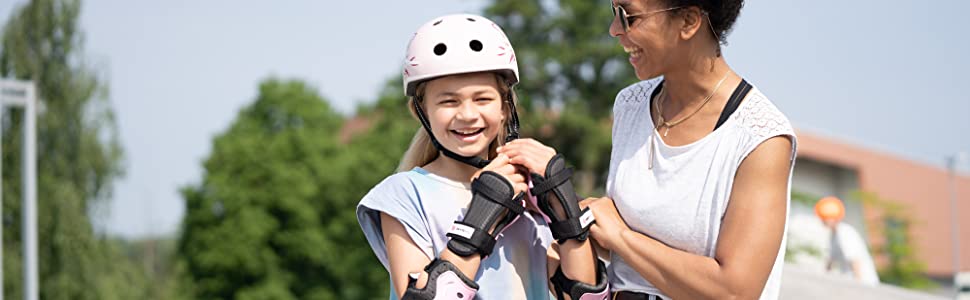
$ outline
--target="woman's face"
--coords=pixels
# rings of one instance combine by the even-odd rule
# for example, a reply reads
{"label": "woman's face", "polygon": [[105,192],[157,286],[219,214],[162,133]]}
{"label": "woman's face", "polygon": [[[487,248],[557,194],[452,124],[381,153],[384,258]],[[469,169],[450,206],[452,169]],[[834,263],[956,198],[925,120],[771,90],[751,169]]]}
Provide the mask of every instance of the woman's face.
{"label": "woman's face", "polygon": [[428,82],[424,91],[424,107],[435,138],[447,149],[462,156],[481,156],[487,153],[489,145],[497,136],[504,123],[505,116],[502,99],[497,83],[496,76],[491,73],[472,73],[442,77]]}
{"label": "woman's face", "polygon": [[619,42],[629,55],[629,61],[634,68],[638,78],[642,80],[656,77],[665,74],[670,63],[675,60],[676,47],[680,41],[680,31],[673,20],[674,16],[665,2],[657,0],[613,0],[613,5],[622,7],[628,16],[629,32],[624,32],[621,21],[618,16],[614,18],[609,29],[611,35],[618,38]]}

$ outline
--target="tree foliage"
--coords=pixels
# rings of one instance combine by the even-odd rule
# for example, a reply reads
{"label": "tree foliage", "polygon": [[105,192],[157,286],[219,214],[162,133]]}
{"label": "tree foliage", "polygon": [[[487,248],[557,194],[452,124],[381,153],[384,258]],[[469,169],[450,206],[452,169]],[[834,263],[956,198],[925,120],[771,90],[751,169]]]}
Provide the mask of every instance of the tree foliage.
{"label": "tree foliage", "polygon": [[[212,152],[204,164],[205,173],[201,183],[183,188],[187,211],[178,245],[179,264],[182,275],[181,286],[189,298],[214,299],[368,299],[386,295],[386,289],[374,289],[387,279],[383,270],[374,260],[357,224],[354,212],[356,203],[370,187],[393,169],[387,168],[388,149],[382,145],[362,147],[349,146],[337,138],[344,120],[317,93],[301,82],[271,79],[262,83],[256,101],[241,111],[229,129],[215,139]],[[383,141],[382,136],[360,142]]]}
{"label": "tree foliage", "polygon": [[[2,49],[0,53],[0,77],[34,81],[40,101],[37,123],[38,191],[38,237],[40,297],[44,299],[128,299],[143,298],[144,272],[125,260],[118,244],[98,236],[93,229],[89,213],[106,204],[114,181],[122,172],[122,151],[118,141],[113,112],[106,100],[106,90],[100,77],[83,63],[82,33],[78,25],[80,1],[60,0],[35,0],[17,8],[3,29]],[[5,109],[2,125],[3,203],[3,242],[4,294],[11,299],[22,297],[22,243],[20,234],[23,221],[21,216],[22,109]]]}
{"label": "tree foliage", "polygon": [[610,150],[611,112],[616,93],[637,80],[626,60],[626,56],[613,37],[607,33],[613,15],[605,2],[574,0],[547,1],[533,0],[496,0],[485,9],[485,14],[503,28],[516,50],[522,79],[517,89],[522,107],[523,136],[535,138],[561,152],[577,168],[576,183],[580,193],[602,193],[609,165]]}

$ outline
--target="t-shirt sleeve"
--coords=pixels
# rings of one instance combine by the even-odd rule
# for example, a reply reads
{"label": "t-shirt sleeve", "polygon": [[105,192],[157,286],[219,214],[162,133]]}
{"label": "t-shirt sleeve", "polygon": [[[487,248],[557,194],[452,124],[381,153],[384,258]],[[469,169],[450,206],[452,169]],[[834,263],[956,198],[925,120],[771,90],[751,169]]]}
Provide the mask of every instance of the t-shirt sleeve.
{"label": "t-shirt sleeve", "polygon": [[383,237],[380,214],[384,213],[396,219],[403,225],[412,241],[432,260],[435,256],[428,221],[424,214],[420,196],[412,181],[407,177],[406,172],[392,175],[376,186],[364,196],[358,205],[356,213],[358,221],[369,245],[383,266],[389,271],[389,265],[386,246]]}
{"label": "t-shirt sleeve", "polygon": [[743,147],[740,158],[742,161],[761,144],[769,139],[779,136],[787,137],[792,144],[789,160],[793,163],[796,157],[797,151],[797,141],[794,130],[788,119],[769,101],[764,96],[759,93],[753,93],[747,101],[752,101],[746,105],[742,104],[742,110],[741,114],[737,114],[740,119],[740,124],[746,131],[746,142],[742,143]]}

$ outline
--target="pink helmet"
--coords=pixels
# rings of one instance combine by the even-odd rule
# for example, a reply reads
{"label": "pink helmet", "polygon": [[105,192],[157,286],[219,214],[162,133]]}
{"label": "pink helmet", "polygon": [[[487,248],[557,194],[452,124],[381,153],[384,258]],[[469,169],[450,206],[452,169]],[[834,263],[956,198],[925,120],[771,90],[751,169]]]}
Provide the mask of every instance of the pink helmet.
{"label": "pink helmet", "polygon": [[517,62],[514,51],[506,35],[497,24],[482,16],[467,14],[455,14],[436,18],[421,26],[414,35],[409,43],[404,63],[403,80],[406,96],[414,96],[417,84],[423,81],[449,75],[487,71],[496,71],[502,73],[510,86],[519,82]]}

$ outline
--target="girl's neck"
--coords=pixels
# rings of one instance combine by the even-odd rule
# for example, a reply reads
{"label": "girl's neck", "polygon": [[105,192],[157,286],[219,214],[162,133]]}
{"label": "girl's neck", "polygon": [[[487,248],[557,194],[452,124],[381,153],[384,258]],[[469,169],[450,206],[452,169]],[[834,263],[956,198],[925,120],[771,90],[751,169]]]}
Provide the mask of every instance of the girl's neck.
{"label": "girl's neck", "polygon": [[422,167],[426,170],[436,175],[456,181],[466,183],[471,182],[472,176],[481,169],[479,169],[467,164],[458,161],[444,155],[439,155],[433,161]]}

